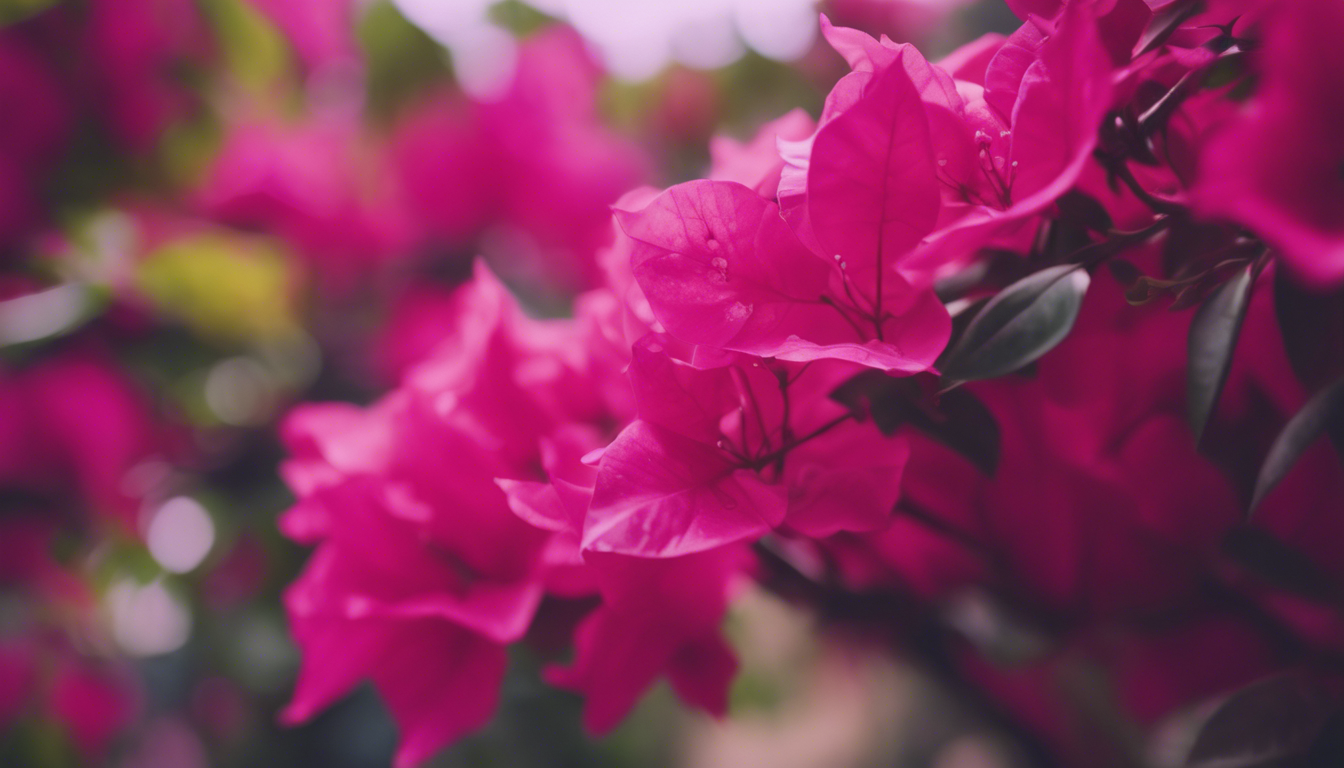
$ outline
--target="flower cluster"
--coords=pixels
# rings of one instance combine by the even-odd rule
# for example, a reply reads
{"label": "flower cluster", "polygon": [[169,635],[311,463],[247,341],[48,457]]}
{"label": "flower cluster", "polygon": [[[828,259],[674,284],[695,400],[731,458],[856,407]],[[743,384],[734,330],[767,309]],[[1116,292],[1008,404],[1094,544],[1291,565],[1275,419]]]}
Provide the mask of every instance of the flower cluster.
{"label": "flower cluster", "polygon": [[435,307],[435,343],[375,405],[305,404],[287,419],[285,477],[299,500],[281,522],[286,534],[317,549],[285,599],[304,665],[287,719],[303,720],[369,678],[402,728],[397,765],[412,766],[493,716],[511,644],[574,651],[545,672],[550,683],[585,695],[585,723],[597,733],[615,726],[654,679],[665,676],[683,701],[722,715],[737,662],[719,627],[741,582],[790,583],[822,608],[838,593],[885,599],[897,637],[934,634],[934,666],[989,691],[1053,754],[1085,763],[1095,757],[1095,728],[1049,680],[1098,671],[1113,677],[1121,720],[1148,727],[1180,709],[1293,666],[1323,674],[1344,659],[1344,573],[1331,553],[1344,535],[1344,475],[1317,436],[1339,432],[1344,357],[1329,334],[1343,277],[1344,146],[1337,141],[1344,18],[1337,2],[1018,0],[1019,30],[1006,37],[988,35],[933,63],[912,46],[823,23],[824,36],[849,65],[816,118],[791,112],[746,144],[718,140],[708,179],[630,192],[616,204],[609,243],[591,254],[602,285],[578,296],[565,319],[531,319],[485,266]]}
{"label": "flower cluster", "polygon": [[[206,765],[202,744],[221,754],[274,733],[261,702],[292,682],[277,593],[295,552],[269,545],[285,495],[276,471],[275,419],[323,369],[352,389],[397,376],[438,340],[447,289],[433,272],[462,274],[477,251],[536,295],[572,293],[600,282],[591,255],[608,233],[608,203],[652,172],[644,149],[606,126],[595,108],[601,76],[572,30],[554,26],[520,44],[517,73],[492,103],[475,103],[454,87],[432,43],[387,6],[369,12],[350,3],[231,0],[42,0],[0,5],[0,315],[0,764]],[[373,68],[401,58],[369,55],[355,36],[357,20],[398,47],[406,37],[431,49],[416,87],[385,94]],[[241,665],[226,657],[270,627],[283,658]],[[501,547],[530,530],[515,520],[500,529]],[[174,668],[162,673],[141,659],[174,655]],[[489,496],[502,465],[479,470]]]}

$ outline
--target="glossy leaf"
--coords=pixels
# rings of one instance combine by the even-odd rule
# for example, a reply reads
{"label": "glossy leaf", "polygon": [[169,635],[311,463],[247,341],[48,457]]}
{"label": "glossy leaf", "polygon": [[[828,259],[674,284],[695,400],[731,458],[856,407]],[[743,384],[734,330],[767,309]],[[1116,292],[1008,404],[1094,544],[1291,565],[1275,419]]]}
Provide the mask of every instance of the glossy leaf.
{"label": "glossy leaf", "polygon": [[1310,391],[1314,391],[1344,373],[1344,290],[1323,293],[1302,288],[1292,278],[1287,270],[1276,269],[1274,283],[1274,304],[1287,355],[1297,377]]}
{"label": "glossy leaf", "polygon": [[1288,423],[1272,445],[1258,477],[1251,507],[1252,512],[1287,473],[1302,453],[1324,433],[1328,433],[1337,444],[1344,443],[1344,378],[1341,378],[1314,396]]}
{"label": "glossy leaf", "polygon": [[1254,265],[1248,265],[1214,292],[1198,310],[1189,329],[1187,375],[1187,415],[1196,440],[1200,439],[1206,425],[1214,410],[1229,372],[1234,349],[1245,317],[1256,272]]}
{"label": "glossy leaf", "polygon": [[968,326],[964,335],[939,366],[946,381],[956,382],[992,378],[1010,373],[1034,361],[1054,347],[1068,335],[1077,316],[1090,281],[1088,273],[1075,265],[1062,265],[1037,272],[1005,288],[989,302]]}
{"label": "glossy leaf", "polygon": [[1197,737],[1186,764],[1190,768],[1253,768],[1279,764],[1282,760],[1303,754],[1312,746],[1333,709],[1330,699],[1317,685],[1299,676],[1290,674],[1273,677],[1253,684],[1233,694],[1214,712]]}

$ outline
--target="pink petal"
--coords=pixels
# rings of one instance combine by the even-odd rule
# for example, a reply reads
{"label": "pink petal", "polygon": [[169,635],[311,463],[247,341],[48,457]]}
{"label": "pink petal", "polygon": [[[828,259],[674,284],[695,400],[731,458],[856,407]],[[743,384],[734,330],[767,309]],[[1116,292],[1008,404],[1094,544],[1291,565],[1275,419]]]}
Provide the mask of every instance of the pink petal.
{"label": "pink petal", "polygon": [[1031,21],[1028,21],[1005,40],[989,63],[983,77],[986,102],[996,109],[1005,122],[1013,113],[1013,108],[1019,96],[1022,80],[1028,68],[1037,60],[1040,48],[1045,38],[1045,33]]}
{"label": "pink petal", "polygon": [[851,279],[878,294],[885,274],[935,226],[940,205],[940,193],[934,170],[934,157],[924,106],[916,86],[903,66],[892,66],[876,75],[859,100],[820,129],[814,139],[808,173],[807,206],[812,228],[826,256],[838,255],[844,259]]}
{"label": "pink petal", "polygon": [[776,206],[742,186],[731,182],[696,181],[672,187],[639,212],[617,211],[617,218],[629,236],[637,241],[632,258],[634,272],[658,319],[670,333],[684,341],[740,351],[761,356],[778,356],[780,346],[794,338],[854,343],[861,342],[832,311],[817,301],[826,289],[831,268],[801,245],[780,218]]}
{"label": "pink petal", "polygon": [[764,484],[751,470],[737,469],[725,452],[713,445],[697,442],[647,422],[636,421],[621,433],[603,455],[583,538],[583,549],[663,558],[703,551],[764,534],[782,520],[787,506],[783,488]]}
{"label": "pink petal", "polygon": [[395,768],[413,768],[431,757],[439,750],[463,736],[487,725],[497,708],[507,661],[506,648],[476,635],[439,622],[425,621],[408,624],[398,632],[391,653],[381,660],[371,676],[397,724],[401,735],[394,761]]}
{"label": "pink petal", "polygon": [[812,538],[823,538],[841,531],[870,531],[889,525],[900,491],[902,472],[910,453],[909,445],[902,439],[886,437],[870,423],[848,423],[791,451],[785,464],[785,477],[790,493],[787,527]]}

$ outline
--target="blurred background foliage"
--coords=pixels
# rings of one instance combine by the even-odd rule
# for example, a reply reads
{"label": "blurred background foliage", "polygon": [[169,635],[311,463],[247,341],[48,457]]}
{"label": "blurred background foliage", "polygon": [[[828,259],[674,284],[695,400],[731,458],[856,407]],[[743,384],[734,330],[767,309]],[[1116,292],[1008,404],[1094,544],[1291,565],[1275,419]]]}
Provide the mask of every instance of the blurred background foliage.
{"label": "blurred background foliage", "polygon": [[[298,766],[361,768],[387,765],[396,738],[386,712],[367,688],[301,728],[283,728],[275,716],[290,694],[297,658],[286,631],[280,597],[307,555],[276,530],[276,518],[293,500],[276,471],[283,457],[275,425],[298,400],[372,401],[390,381],[380,333],[409,291],[452,286],[479,252],[492,259],[515,243],[487,226],[455,239],[375,233],[365,249],[356,218],[384,203],[388,154],[408,113],[427,104],[467,113],[448,51],[388,1],[359,4],[351,10],[355,59],[317,68],[261,7],[247,0],[0,0],[0,54],[0,60],[3,168],[26,168],[0,205],[35,211],[0,228],[0,406],[6,414],[39,408],[25,382],[53,361],[89,356],[123,376],[155,434],[155,451],[136,451],[113,483],[135,501],[122,514],[75,481],[35,482],[18,461],[0,477],[0,519],[26,525],[39,507],[49,563],[13,575],[0,566],[0,689],[0,765],[42,768],[101,765],[147,768]],[[436,766],[963,766],[1012,765],[1017,758],[1000,734],[930,677],[861,650],[876,639],[818,627],[818,617],[761,591],[738,602],[729,627],[744,660],[728,723],[680,711],[666,688],[658,688],[612,736],[595,742],[581,731],[578,698],[538,682],[539,658],[518,651],[495,723],[441,755]],[[711,136],[748,139],[759,125],[799,106],[815,115],[844,61],[816,41],[799,60],[784,63],[751,51],[717,70],[674,64],[641,81],[600,78],[593,118],[653,161],[636,181],[661,186],[705,174]],[[823,3],[839,22],[915,41],[933,58],[988,30],[1009,31],[1017,23],[1002,2],[951,2],[901,37],[902,0]],[[524,41],[556,26],[555,18],[511,0],[490,8],[491,21]],[[75,423],[60,445],[114,453],[125,439],[122,427],[93,418]],[[539,312],[558,312],[564,301],[527,279],[527,267],[495,266]],[[217,188],[246,173],[271,174],[283,190],[240,201]],[[230,149],[242,126],[255,123],[279,144]],[[16,558],[34,545],[7,527],[0,556]],[[328,123],[337,139],[332,155],[302,156],[304,148],[326,140]],[[51,397],[102,398],[102,389],[81,384]],[[351,200],[326,201],[331,183],[347,184]],[[61,460],[76,470],[82,454],[70,447]],[[26,435],[11,438],[21,454],[36,444]],[[348,264],[332,253],[350,245]]]}

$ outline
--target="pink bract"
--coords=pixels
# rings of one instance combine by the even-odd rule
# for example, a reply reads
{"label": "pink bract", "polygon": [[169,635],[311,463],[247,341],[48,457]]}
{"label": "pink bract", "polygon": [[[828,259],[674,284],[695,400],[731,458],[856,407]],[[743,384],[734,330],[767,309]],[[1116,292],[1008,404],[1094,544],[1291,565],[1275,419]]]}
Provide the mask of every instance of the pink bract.
{"label": "pink bract", "polygon": [[[805,247],[786,226],[774,204],[733,182],[697,181],[673,187],[640,211],[616,211],[624,229],[637,243],[632,255],[633,271],[656,316],[669,333],[688,342],[792,361],[838,359],[909,373],[927,369],[945,345],[950,329],[947,313],[930,292],[915,290],[894,271],[857,260],[854,279],[847,274],[848,261],[821,256]],[[886,305],[872,299],[876,289],[882,288]]]}

